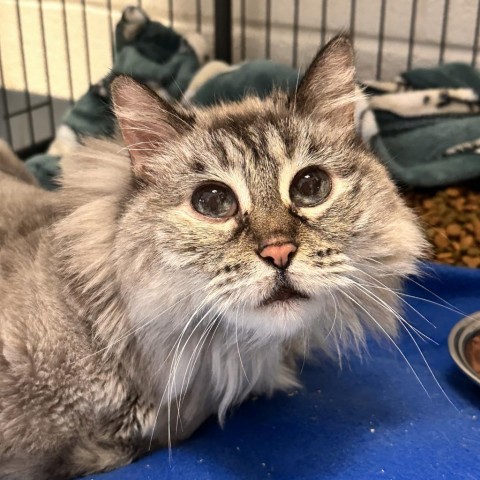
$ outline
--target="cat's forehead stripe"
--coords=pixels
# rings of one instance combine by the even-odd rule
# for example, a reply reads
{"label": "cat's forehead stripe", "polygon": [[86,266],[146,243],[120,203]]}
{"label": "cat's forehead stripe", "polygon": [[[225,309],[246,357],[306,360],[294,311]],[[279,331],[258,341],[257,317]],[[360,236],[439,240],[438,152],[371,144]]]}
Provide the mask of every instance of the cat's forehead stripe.
{"label": "cat's forehead stripe", "polygon": [[271,102],[263,103],[261,108],[254,102],[249,102],[246,108],[238,111],[235,106],[226,108],[202,125],[205,130],[205,140],[213,155],[214,167],[206,163],[206,171],[214,174],[217,179],[223,178],[246,203],[242,208],[249,209],[258,203],[272,212],[282,205],[290,206],[289,186],[294,176],[299,170],[313,164],[319,165],[334,174],[344,178],[348,178],[351,183],[348,189],[341,189],[341,197],[347,197],[351,186],[358,193],[360,180],[356,157],[360,150],[355,145],[335,139],[336,135],[323,137],[324,125],[313,125],[309,119],[293,118],[285,107],[274,109]]}

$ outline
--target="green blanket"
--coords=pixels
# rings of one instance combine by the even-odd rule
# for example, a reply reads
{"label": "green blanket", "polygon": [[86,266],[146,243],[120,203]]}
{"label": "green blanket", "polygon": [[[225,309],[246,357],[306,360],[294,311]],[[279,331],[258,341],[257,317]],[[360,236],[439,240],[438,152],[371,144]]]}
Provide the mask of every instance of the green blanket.
{"label": "green blanket", "polygon": [[200,44],[195,50],[193,43],[159,22],[151,21],[141,8],[127,7],[115,29],[116,45],[115,60],[110,73],[97,84],[90,86],[88,92],[81,97],[65,115],[54,142],[47,154],[37,155],[27,160],[26,164],[29,169],[38,179],[41,185],[48,189],[53,189],[57,187],[55,180],[60,171],[59,162],[61,157],[54,153],[70,151],[86,136],[102,137],[112,135],[115,130],[115,121],[111,110],[109,88],[111,82],[116,75],[127,74],[148,85],[164,97],[178,101],[204,60],[205,56]]}
{"label": "green blanket", "polygon": [[[75,149],[85,136],[109,136],[115,132],[115,121],[110,108],[109,85],[116,74],[128,74],[152,87],[163,97],[188,104],[207,106],[221,102],[238,101],[246,95],[266,96],[276,89],[294,91],[301,74],[293,68],[266,60],[255,60],[231,67],[221,62],[210,62],[202,66],[206,56],[204,51],[190,39],[152,20],[139,7],[127,7],[116,29],[116,54],[112,71],[78,100],[66,115],[49,152],[29,159],[27,166],[45,188],[54,189],[61,154]],[[430,69],[418,69],[403,73],[399,81],[393,82],[363,82],[369,98],[357,105],[357,127],[359,134],[377,152],[397,182],[416,187],[438,187],[462,181],[480,178],[480,73],[468,65],[453,63]]]}

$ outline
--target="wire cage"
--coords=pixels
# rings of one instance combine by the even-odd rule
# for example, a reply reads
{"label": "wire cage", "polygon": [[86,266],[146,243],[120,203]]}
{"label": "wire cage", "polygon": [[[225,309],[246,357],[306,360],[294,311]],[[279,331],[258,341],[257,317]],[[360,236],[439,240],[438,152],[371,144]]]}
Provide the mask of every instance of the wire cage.
{"label": "wire cage", "polygon": [[[144,9],[150,17],[174,28],[180,32],[195,31],[205,36],[213,57],[235,63],[256,58],[268,58],[300,68],[304,68],[318,47],[339,31],[349,31],[355,46],[360,79],[391,79],[406,69],[453,61],[461,61],[476,66],[478,57],[480,18],[480,2],[472,0],[407,0],[401,2],[390,0],[138,0],[136,4]],[[5,138],[23,158],[47,147],[66,109],[87,90],[88,86],[105,75],[111,66],[114,53],[114,29],[123,9],[136,1],[112,0],[0,0],[0,136]]]}

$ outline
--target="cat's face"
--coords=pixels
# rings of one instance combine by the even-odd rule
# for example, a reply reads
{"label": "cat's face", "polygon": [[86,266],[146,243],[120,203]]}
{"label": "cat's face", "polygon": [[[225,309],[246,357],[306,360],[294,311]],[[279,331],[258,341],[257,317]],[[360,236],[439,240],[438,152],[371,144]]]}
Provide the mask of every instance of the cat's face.
{"label": "cat's face", "polygon": [[[350,44],[341,38],[332,42],[314,61],[293,98],[280,94],[265,100],[249,98],[242,103],[189,112],[174,110],[128,79],[118,79],[113,90],[117,113],[125,141],[129,145],[137,188],[125,215],[125,230],[143,232],[131,238],[131,254],[142,256],[144,273],[142,288],[151,292],[165,284],[165,277],[176,288],[183,288],[206,311],[219,314],[235,328],[246,329],[264,336],[288,337],[307,327],[321,323],[324,331],[331,331],[333,317],[341,316],[345,333],[355,335],[359,325],[356,318],[349,324],[349,315],[362,317],[368,323],[372,323],[365,305],[383,302],[395,308],[395,297],[385,288],[397,287],[400,277],[414,271],[414,264],[423,247],[423,240],[411,214],[400,199],[384,168],[356,136],[353,121],[355,87]],[[394,331],[395,317],[389,314],[375,319],[388,333]]]}

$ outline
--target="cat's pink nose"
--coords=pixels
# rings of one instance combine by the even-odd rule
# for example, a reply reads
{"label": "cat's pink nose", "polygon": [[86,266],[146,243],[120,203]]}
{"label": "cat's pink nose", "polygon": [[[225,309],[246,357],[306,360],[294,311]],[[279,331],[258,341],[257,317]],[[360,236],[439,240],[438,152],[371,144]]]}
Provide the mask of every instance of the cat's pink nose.
{"label": "cat's pink nose", "polygon": [[273,243],[265,246],[260,250],[259,255],[263,258],[272,262],[277,267],[283,269],[287,267],[290,261],[297,249],[296,245],[290,242],[284,243]]}

